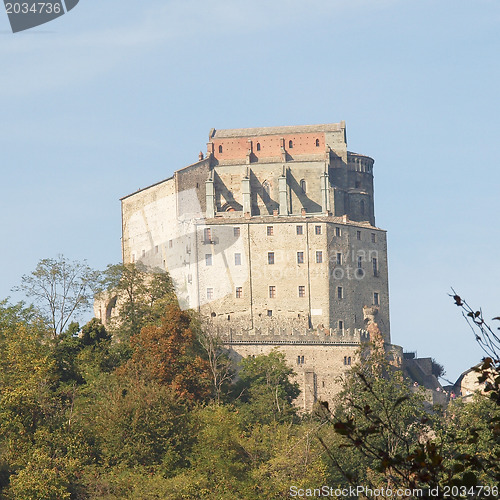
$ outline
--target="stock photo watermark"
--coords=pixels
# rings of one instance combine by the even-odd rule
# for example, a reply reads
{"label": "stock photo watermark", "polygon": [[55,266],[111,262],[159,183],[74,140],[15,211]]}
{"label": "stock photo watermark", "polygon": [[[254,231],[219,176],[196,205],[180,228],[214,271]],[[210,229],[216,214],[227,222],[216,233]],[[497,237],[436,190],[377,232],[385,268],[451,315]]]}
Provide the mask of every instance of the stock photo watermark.
{"label": "stock photo watermark", "polygon": [[79,0],[49,0],[45,1],[25,0],[4,0],[4,5],[8,16],[12,31],[14,33],[27,30],[36,27],[54,20],[62,16],[74,8],[79,2]]}
{"label": "stock photo watermark", "polygon": [[341,488],[334,488],[326,485],[319,488],[302,488],[295,486],[290,486],[289,493],[290,497],[304,498],[311,497],[349,498],[356,499],[362,496],[365,498],[386,498],[403,499],[434,498],[497,498],[499,491],[498,487],[481,486],[449,486],[429,488],[372,488],[365,486],[352,486]]}

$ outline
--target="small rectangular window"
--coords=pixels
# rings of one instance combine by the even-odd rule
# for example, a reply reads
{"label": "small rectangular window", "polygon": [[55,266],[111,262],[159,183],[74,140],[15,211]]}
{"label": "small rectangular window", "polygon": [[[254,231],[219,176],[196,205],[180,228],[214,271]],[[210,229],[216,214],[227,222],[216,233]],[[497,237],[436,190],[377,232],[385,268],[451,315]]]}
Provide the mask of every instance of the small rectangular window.
{"label": "small rectangular window", "polygon": [[361,240],[361,231],[357,231],[357,240]]}
{"label": "small rectangular window", "polygon": [[341,229],[338,227],[335,228],[335,233],[337,237],[340,237],[341,235]]}
{"label": "small rectangular window", "polygon": [[237,238],[240,237],[240,227],[235,227],[233,228],[234,236],[235,237]]}
{"label": "small rectangular window", "polygon": [[342,299],[343,297],[343,288],[341,287],[337,287],[337,297],[338,299]]}
{"label": "small rectangular window", "polygon": [[268,264],[273,265],[275,263],[274,252],[268,252]]}
{"label": "small rectangular window", "polygon": [[339,320],[338,324],[338,328],[340,332],[343,332],[344,328],[344,324],[342,320]]}
{"label": "small rectangular window", "polygon": [[363,257],[359,256],[358,255],[357,264],[358,269],[361,269],[362,267],[362,258]]}
{"label": "small rectangular window", "polygon": [[273,226],[267,226],[267,236],[273,236],[274,232]]}
{"label": "small rectangular window", "polygon": [[379,305],[379,294],[378,292],[374,292],[373,297],[373,304],[377,306]]}
{"label": "small rectangular window", "polygon": [[336,261],[337,265],[341,265],[342,263],[342,254],[339,252],[337,252],[336,257]]}
{"label": "small rectangular window", "polygon": [[212,254],[206,254],[205,257],[205,262],[206,266],[212,266]]}
{"label": "small rectangular window", "polygon": [[371,239],[372,243],[375,243],[376,241],[376,235],[375,233],[371,233]]}
{"label": "small rectangular window", "polygon": [[303,235],[303,226],[301,225],[297,226],[296,227],[296,234],[299,235]]}
{"label": "small rectangular window", "polygon": [[169,243],[169,248],[172,248],[173,246],[173,242],[171,238],[168,243]]}
{"label": "small rectangular window", "polygon": [[267,310],[267,315],[268,317],[272,317],[272,314],[273,316],[272,310]]}
{"label": "small rectangular window", "polygon": [[269,298],[276,298],[276,286],[269,286]]}
{"label": "small rectangular window", "polygon": [[243,294],[243,288],[241,287],[236,287],[236,292],[235,294],[236,298],[242,298]]}
{"label": "small rectangular window", "polygon": [[212,300],[213,298],[213,288],[207,288],[206,291],[206,296],[207,300]]}
{"label": "small rectangular window", "polygon": [[305,286],[299,286],[298,289],[298,296],[300,297],[304,297],[306,296],[305,291]]}
{"label": "small rectangular window", "polygon": [[297,263],[300,264],[304,263],[304,252],[300,251],[301,252],[297,252]]}
{"label": "small rectangular window", "polygon": [[205,228],[204,231],[204,242],[207,243],[211,243],[211,228]]}
{"label": "small rectangular window", "polygon": [[322,255],[322,251],[316,251],[316,263],[321,263],[323,262]]}
{"label": "small rectangular window", "polygon": [[320,235],[322,231],[320,230],[322,229],[320,225],[316,225],[315,228],[315,233],[316,235]]}
{"label": "small rectangular window", "polygon": [[374,276],[378,276],[378,266],[377,259],[375,258],[372,259],[373,274]]}
{"label": "small rectangular window", "polygon": [[159,250],[159,248],[157,244],[155,247],[155,253],[158,254]]}
{"label": "small rectangular window", "polygon": [[241,264],[241,253],[236,253],[235,252],[234,257],[235,266],[240,266]]}

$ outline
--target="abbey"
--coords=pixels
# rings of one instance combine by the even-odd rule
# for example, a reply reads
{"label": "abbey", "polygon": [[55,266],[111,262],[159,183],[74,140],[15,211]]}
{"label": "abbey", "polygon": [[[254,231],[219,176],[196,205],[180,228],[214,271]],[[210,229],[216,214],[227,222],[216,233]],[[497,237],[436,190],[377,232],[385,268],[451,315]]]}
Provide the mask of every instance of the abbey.
{"label": "abbey", "polygon": [[338,390],[338,378],[353,363],[360,343],[369,338],[370,324],[377,331],[397,362],[401,362],[401,348],[390,345],[389,305],[386,232],[375,225],[373,180],[373,158],[347,151],[345,122],[335,124],[219,130],[210,130],[206,154],[200,153],[197,162],[176,171],[172,177],[122,198],[122,247],[124,263],[139,262],[168,270],[174,279],[180,304],[199,311],[237,356],[258,355],[279,347],[295,370],[302,390],[301,405],[309,410],[316,400],[331,401]]}

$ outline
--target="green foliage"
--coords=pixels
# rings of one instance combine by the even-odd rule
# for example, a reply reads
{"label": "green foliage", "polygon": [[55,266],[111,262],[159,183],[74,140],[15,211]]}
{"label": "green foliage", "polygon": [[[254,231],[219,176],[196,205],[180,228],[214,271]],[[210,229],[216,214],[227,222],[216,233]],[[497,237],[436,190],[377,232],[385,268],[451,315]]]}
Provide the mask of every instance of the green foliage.
{"label": "green foliage", "polygon": [[330,483],[329,473],[324,451],[316,437],[318,423],[305,421],[300,423],[286,424],[254,425],[251,429],[248,437],[245,442],[245,448],[252,461],[251,482],[254,498],[290,498],[289,490],[291,485],[301,488],[316,488]]}
{"label": "green foliage", "polygon": [[297,398],[300,393],[297,382],[291,382],[290,379],[294,374],[293,370],[286,363],[284,354],[275,349],[270,354],[244,358],[240,363],[239,377],[241,381],[236,385],[235,392],[238,397],[238,405],[245,419],[249,424],[258,423],[268,424],[274,422],[283,422],[288,421],[296,415],[296,409],[293,405],[293,401]]}
{"label": "green foliage", "polygon": [[77,358],[84,346],[81,339],[78,337],[79,323],[71,323],[67,331],[60,334],[54,341],[53,355],[55,359],[56,367],[60,382],[69,384],[82,382],[77,365]]}
{"label": "green foliage", "polygon": [[54,373],[55,364],[49,349],[37,332],[26,326],[19,326],[15,331],[3,338],[0,347],[0,438],[9,436],[9,441],[14,447],[27,439],[28,435],[36,430],[38,426],[51,412],[53,404],[51,390],[55,380]]}
{"label": "green foliage", "polygon": [[96,346],[103,342],[107,342],[111,340],[111,335],[107,332],[106,328],[102,325],[101,321],[96,318],[92,318],[81,330],[81,341],[84,346]]}
{"label": "green foliage", "polygon": [[376,488],[385,485],[399,487],[418,486],[419,482],[411,463],[413,454],[418,452],[419,444],[430,431],[430,417],[424,411],[422,398],[412,392],[404,380],[400,371],[393,368],[386,360],[382,346],[370,345],[360,355],[361,362],[348,373],[344,391],[338,397],[339,403],[331,416],[325,411],[324,416],[333,424],[335,432],[342,437],[341,445],[346,451],[340,457],[333,453],[331,447],[324,442],[333,464],[350,483],[371,485]]}
{"label": "green foliage", "polygon": [[[109,380],[107,386],[99,391],[91,411],[85,410],[85,423],[92,431],[97,440],[103,466],[109,467],[143,467],[150,471],[160,470],[165,474],[171,474],[175,468],[183,464],[183,453],[189,442],[189,419],[185,402],[178,398],[172,389],[151,381],[144,381],[139,374],[132,375],[129,371],[126,375],[114,376]],[[85,408],[77,408],[81,413]]]}
{"label": "green foliage", "polygon": [[333,452],[338,446],[319,436],[334,466],[350,484],[364,484],[372,488],[439,488],[439,494],[434,498],[445,498],[445,487],[468,487],[480,484],[491,487],[497,485],[500,478],[499,421],[498,407],[483,397],[468,406],[455,401],[444,415],[436,409],[424,414],[421,400],[406,387],[400,375],[385,363],[383,352],[376,353],[376,349],[371,349],[360,366],[353,370],[341,397],[344,403],[336,409],[335,415],[324,414],[325,421],[332,423],[335,431],[342,441],[340,445],[347,452],[339,455]]}
{"label": "green foliage", "polygon": [[464,403],[459,400],[453,402],[448,408],[439,433],[440,438],[443,443],[443,456],[445,467],[449,470],[454,471],[453,479],[459,479],[465,473],[473,473],[480,484],[494,485],[500,482],[500,406],[484,395],[477,393],[471,403]]}
{"label": "green foliage", "polygon": [[150,269],[138,262],[137,264],[122,264],[109,266],[105,272],[102,283],[104,288],[110,293],[116,294],[119,298],[119,316],[113,321],[112,330],[122,341],[127,341],[145,326],[159,324],[166,306],[172,304],[177,304],[173,283],[168,273],[160,269]]}
{"label": "green foliage", "polygon": [[72,498],[69,489],[69,479],[67,471],[68,464],[68,460],[55,460],[51,457],[36,450],[26,466],[11,478],[11,482],[9,490],[8,498],[18,500],[63,500]]}
{"label": "green foliage", "polygon": [[[279,350],[240,361],[237,383],[231,380],[237,368],[221,339],[214,335],[209,325],[200,325],[194,314],[180,311],[167,273],[148,274],[141,266],[121,266],[108,270],[107,282],[121,289],[124,306],[110,333],[96,318],[82,327],[70,322],[54,336],[54,323],[46,324],[37,308],[0,301],[0,499],[148,500],[153,499],[252,500],[256,498],[290,498],[290,486],[301,488],[344,487],[350,483],[371,486],[412,487],[494,485],[500,480],[500,426],[497,357],[486,358],[479,370],[491,398],[479,397],[467,405],[454,401],[446,411],[425,412],[421,397],[406,385],[400,372],[386,362],[381,342],[360,352],[361,363],[352,369],[331,413],[320,404],[314,416],[299,415],[294,404],[299,392],[294,373]],[[481,315],[474,314],[472,320],[485,328]]]}

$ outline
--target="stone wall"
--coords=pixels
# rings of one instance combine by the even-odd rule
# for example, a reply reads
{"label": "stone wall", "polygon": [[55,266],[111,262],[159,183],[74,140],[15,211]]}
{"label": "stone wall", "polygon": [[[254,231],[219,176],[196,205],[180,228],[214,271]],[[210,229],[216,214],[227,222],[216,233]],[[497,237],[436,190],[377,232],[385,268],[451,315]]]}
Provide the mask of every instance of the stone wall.
{"label": "stone wall", "polygon": [[[373,199],[373,158],[347,151],[345,123],[336,124],[211,131],[206,158],[175,172],[174,177],[122,198],[123,236],[123,262],[138,262],[168,270],[172,276],[181,306],[200,311],[232,345],[237,356],[255,355],[279,346],[296,369],[303,391],[303,406],[309,409],[316,400],[331,401],[339,386],[336,380],[353,362],[359,343],[365,341],[368,322],[375,323],[388,344],[390,336],[386,233],[375,226]],[[109,315],[109,303],[99,307],[100,317]],[[403,355],[395,350],[395,361]]]}
{"label": "stone wall", "polygon": [[257,356],[263,354],[269,354],[273,349],[277,349],[285,354],[286,362],[294,369],[301,392],[296,404],[307,411],[311,410],[316,401],[328,402],[331,409],[336,396],[341,389],[346,372],[356,363],[359,349],[358,344],[330,345],[293,344],[284,345],[253,343],[246,344],[234,344],[230,346],[233,352],[233,358],[237,361],[246,356]]}

